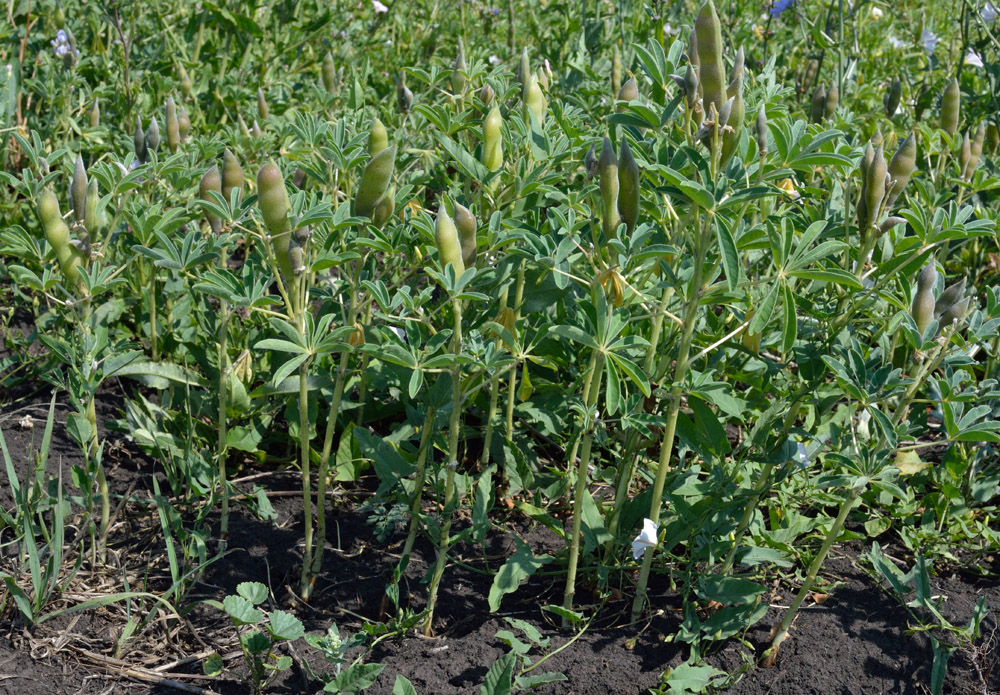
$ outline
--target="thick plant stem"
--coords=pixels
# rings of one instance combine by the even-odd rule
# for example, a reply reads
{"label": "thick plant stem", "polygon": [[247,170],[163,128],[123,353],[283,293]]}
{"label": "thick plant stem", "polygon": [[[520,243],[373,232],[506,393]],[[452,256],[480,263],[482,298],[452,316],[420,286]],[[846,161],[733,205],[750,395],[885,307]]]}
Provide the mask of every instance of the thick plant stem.
{"label": "thick plant stem", "polygon": [[151,358],[154,363],[158,361],[157,317],[156,294],[156,275],[154,266],[150,275],[149,296],[150,318],[149,316],[150,324]]}
{"label": "thick plant stem", "polygon": [[[514,411],[518,364],[515,362],[510,369],[510,375],[508,389],[508,396],[506,414],[506,430],[509,441],[513,441],[513,415]],[[515,316],[515,327],[520,315],[525,279],[525,263],[523,260],[519,269],[513,309]]]}
{"label": "thick plant stem", "polygon": [[489,464],[490,456],[490,451],[494,429],[494,421],[496,417],[498,409],[499,391],[499,374],[494,374],[490,380],[490,401],[488,410],[486,426],[483,439],[483,450],[481,458],[481,467],[484,468]]}
{"label": "thick plant stem", "polygon": [[220,309],[219,341],[218,362],[220,376],[218,398],[218,426],[217,461],[221,503],[221,513],[218,549],[220,554],[225,552],[228,540],[229,500],[226,470],[227,448],[227,414],[230,373],[228,367],[228,303],[222,298]]}
{"label": "thick plant stem", "polygon": [[839,535],[848,514],[863,490],[864,485],[854,487],[843,502],[835,519],[818,553],[811,564],[806,577],[795,599],[786,612],[781,622],[774,630],[770,648],[766,650],[761,661],[762,666],[769,667],[773,664],[781,644],[787,637],[789,629],[801,604],[811,589],[821,567],[831,547]]}
{"label": "thick plant stem", "polygon": [[[449,422],[449,442],[444,504],[444,518],[441,525],[441,532],[434,569],[430,584],[424,633],[429,636],[432,634],[433,616],[436,605],[439,585],[445,569],[449,544],[449,537],[452,518],[452,507],[455,491],[454,479],[458,463],[458,454],[462,400],[461,377],[461,366],[455,365],[451,370],[452,386],[452,409]],[[454,329],[452,339],[452,350],[456,358],[462,351],[462,311],[461,300],[453,298]]]}
{"label": "thick plant stem", "polygon": [[[313,518],[311,483],[310,440],[310,431],[308,413],[308,372],[312,359],[305,360],[299,367],[299,401],[298,405],[300,462],[302,479],[304,538],[304,550],[300,589],[303,600],[308,600],[313,579],[311,570],[312,566],[313,540]],[[300,335],[305,336],[305,299],[303,291],[306,282],[305,275],[301,275],[290,288],[291,294],[295,301],[295,310],[296,322]]]}
{"label": "thick plant stem", "polygon": [[[711,231],[711,216],[707,213],[696,246],[693,273],[683,319],[683,331],[673,377],[673,385],[670,396],[671,400],[662,442],[660,457],[654,482],[649,519],[658,524],[666,475],[669,469],[684,383],[688,366],[691,345],[700,302],[702,280],[707,242]],[[651,548],[645,553],[639,575],[636,594],[633,604],[631,617],[633,622],[637,621],[646,599],[646,587],[655,550]]]}
{"label": "thick plant stem", "polygon": [[587,480],[595,421],[590,412],[596,405],[602,379],[604,358],[596,349],[592,354],[584,387],[584,406],[587,411],[581,432],[582,442],[580,459],[576,461],[571,460],[567,462],[567,469],[571,470],[575,467],[576,476],[571,536],[563,607],[568,610],[572,610],[575,587],[576,572],[579,558],[583,500],[587,490]]}
{"label": "thick plant stem", "polygon": [[410,555],[418,533],[420,524],[419,520],[423,489],[426,479],[426,463],[432,437],[434,420],[436,413],[435,407],[429,405],[424,421],[416,464],[416,472],[413,492],[410,503],[410,523],[409,532],[400,557],[405,559]]}

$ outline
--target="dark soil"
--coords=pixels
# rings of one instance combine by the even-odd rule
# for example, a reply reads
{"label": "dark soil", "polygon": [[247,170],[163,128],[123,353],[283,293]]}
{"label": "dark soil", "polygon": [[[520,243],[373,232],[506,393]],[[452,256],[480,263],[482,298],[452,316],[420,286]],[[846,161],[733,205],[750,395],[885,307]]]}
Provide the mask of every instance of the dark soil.
{"label": "dark soil", "polygon": [[[329,529],[325,568],[308,607],[293,597],[301,555],[301,504],[295,472],[241,471],[240,489],[265,486],[278,517],[274,522],[258,520],[246,507],[234,507],[229,555],[209,567],[189,588],[183,604],[189,608],[181,622],[158,617],[128,639],[120,639],[130,614],[143,618],[153,605],[150,601],[122,602],[53,619],[31,629],[24,628],[9,600],[0,616],[0,693],[161,694],[184,692],[173,685],[140,680],[152,670],[190,686],[225,695],[249,692],[233,628],[219,611],[198,601],[231,595],[241,581],[260,581],[271,587],[274,601],[264,607],[292,610],[312,633],[323,633],[335,621],[343,637],[361,630],[361,618],[386,621],[385,588],[398,561],[404,532],[380,543],[360,506],[374,488],[374,480],[332,495],[326,511]],[[854,543],[834,548],[822,576],[829,587],[826,601],[803,608],[773,669],[752,667],[771,629],[794,594],[794,587],[776,583],[766,618],[751,628],[742,640],[731,639],[706,656],[709,663],[733,675],[731,694],[929,693],[932,654],[930,638],[923,632],[909,634],[910,614],[868,577],[858,556],[869,546]],[[490,614],[486,600],[492,580],[483,563],[495,570],[514,549],[513,532],[521,536],[537,553],[557,550],[561,542],[548,530],[512,513],[488,539],[486,551],[470,545],[457,547],[442,584],[434,637],[386,638],[365,659],[386,666],[368,694],[391,694],[397,674],[405,675],[421,695],[477,694],[490,665],[509,649],[495,634],[510,627],[504,618],[520,618],[533,624],[550,640],[549,653],[575,638],[539,607],[561,601],[561,578],[540,574],[503,601],[499,613]],[[591,695],[645,693],[688,656],[688,645],[671,642],[681,622],[680,601],[662,577],[652,588],[652,618],[637,627],[626,625],[630,596],[608,600],[588,630],[534,671],[564,673],[568,680],[541,687],[537,693]],[[124,578],[132,589],[163,594],[171,585],[160,521],[150,503],[156,466],[119,433],[101,430],[111,444],[106,461],[113,494],[130,496],[114,523],[106,571],[90,573],[87,561],[45,610],[64,609],[94,596],[122,591]],[[19,394],[0,394],[0,423],[18,475],[24,480],[41,440],[50,394],[22,388]],[[975,651],[958,651],[951,659],[944,693],[958,695],[1000,692],[995,613],[988,615]],[[959,572],[932,576],[932,590],[944,597],[943,614],[958,625],[966,623],[979,596],[986,596],[988,607],[1000,607],[999,561],[990,557],[985,580]],[[296,664],[270,687],[272,693],[315,693],[323,684],[311,675],[335,672],[316,650],[299,641],[291,654]],[[421,581],[435,555],[428,542],[420,541],[400,587],[402,607],[419,612],[427,594]],[[58,401],[49,475],[65,474],[80,458],[63,425],[70,405]],[[105,423],[120,417],[122,394],[111,387],[99,395],[98,419]],[[215,680],[202,676],[200,659],[214,651],[224,655],[227,673]],[[593,614],[593,591],[583,585],[576,595],[585,612]],[[16,560],[6,548],[0,560],[5,571],[15,573]],[[0,505],[12,506],[10,488],[0,485]]]}

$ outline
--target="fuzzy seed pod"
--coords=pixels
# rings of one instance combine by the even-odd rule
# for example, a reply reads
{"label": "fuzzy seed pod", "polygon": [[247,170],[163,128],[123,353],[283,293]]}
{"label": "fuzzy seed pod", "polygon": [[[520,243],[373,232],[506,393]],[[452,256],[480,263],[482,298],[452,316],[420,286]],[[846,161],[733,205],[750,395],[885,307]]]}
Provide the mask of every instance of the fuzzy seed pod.
{"label": "fuzzy seed pod", "polygon": [[448,214],[443,203],[439,208],[435,224],[435,240],[439,255],[441,267],[446,267],[450,262],[454,267],[457,276],[461,276],[465,270],[462,250],[455,222]]}
{"label": "fuzzy seed pod", "polygon": [[911,132],[906,139],[902,142],[889,163],[888,170],[892,183],[886,202],[886,209],[890,209],[904,190],[916,167],[916,157],[917,153],[915,133]]}
{"label": "fuzzy seed pod", "polygon": [[870,223],[867,202],[867,191],[868,171],[874,161],[875,149],[870,141],[859,165],[859,171],[861,182],[859,190],[859,196],[857,204],[857,214],[859,234],[863,237],[866,233]]}
{"label": "fuzzy seed pod", "polygon": [[411,90],[406,86],[405,79],[405,73],[400,73],[399,80],[397,84],[397,104],[401,113],[407,113],[411,108],[414,96]]}
{"label": "fuzzy seed pod", "polygon": [[947,287],[941,294],[935,303],[934,312],[935,317],[940,319],[943,314],[960,301],[965,292],[966,284],[966,278],[963,277],[958,281]]}
{"label": "fuzzy seed pod", "polygon": [[731,103],[730,112],[727,116],[725,123],[728,127],[722,132],[722,144],[720,162],[722,166],[726,165],[738,147],[744,127],[745,113],[745,106],[742,94],[742,78],[738,77],[729,87],[727,91],[730,95],[729,102]]}
{"label": "fuzzy seed pod", "polygon": [[362,175],[355,198],[355,214],[364,217],[371,217],[377,203],[387,190],[393,173],[397,147],[394,145],[379,152],[371,158]]}
{"label": "fuzzy seed pod", "polygon": [[57,199],[51,191],[46,189],[41,195],[38,204],[38,213],[47,242],[52,247],[61,271],[69,284],[75,287],[80,294],[84,291],[80,270],[84,262],[84,255],[75,244],[70,241],[70,231],[62,217]]}
{"label": "fuzzy seed pod", "polygon": [[898,109],[901,100],[902,92],[901,82],[898,78],[894,78],[892,82],[889,90],[884,97],[884,103],[885,111],[888,117],[892,118]]}
{"label": "fuzzy seed pod", "polygon": [[689,32],[688,43],[688,55],[687,55],[689,63],[696,68],[700,68],[700,59],[698,51],[697,26],[693,26]]}
{"label": "fuzzy seed pod", "polygon": [[257,93],[257,107],[258,117],[260,121],[265,121],[269,114],[269,109],[263,92],[261,88],[258,88]]}
{"label": "fuzzy seed pod", "polygon": [[768,151],[767,135],[768,137],[768,126],[765,108],[765,104],[762,103],[755,121],[755,132],[759,155],[764,158]]}
{"label": "fuzzy seed pod", "polygon": [[866,183],[865,193],[866,205],[868,213],[868,221],[865,230],[878,223],[878,215],[886,190],[887,164],[884,158],[882,146],[880,146],[874,149],[874,158],[868,168],[865,179]]}
{"label": "fuzzy seed pod", "polygon": [[255,139],[259,139],[262,135],[262,130],[259,125],[257,120],[254,120],[253,124],[251,128],[251,134]]}
{"label": "fuzzy seed pod", "polygon": [[538,67],[535,72],[535,76],[537,77],[539,86],[542,88],[543,92],[549,90],[549,79],[547,74],[542,67]]}
{"label": "fuzzy seed pod", "polygon": [[464,52],[464,44],[461,38],[458,40],[457,55],[453,67],[451,78],[452,93],[457,96],[464,94],[467,82],[466,74],[467,68]]}
{"label": "fuzzy seed pod", "polygon": [[242,137],[248,138],[251,137],[250,131],[245,122],[242,118],[241,114],[237,114],[239,129]]}
{"label": "fuzzy seed pod", "polygon": [[938,326],[942,329],[947,326],[951,325],[963,318],[968,309],[971,298],[967,297],[954,304],[941,315]]}
{"label": "fuzzy seed pod", "polygon": [[160,143],[160,132],[158,122],[154,114],[151,120],[145,136],[146,151],[147,153],[157,151]]}
{"label": "fuzzy seed pod", "polygon": [[904,224],[907,222],[904,218],[896,216],[888,216],[881,224],[879,228],[879,235],[881,236],[893,228],[900,224]]}
{"label": "fuzzy seed pod", "polygon": [[925,331],[934,317],[935,300],[933,296],[933,289],[937,274],[933,259],[921,272],[918,276],[916,290],[911,308],[911,315],[916,325],[918,332],[922,335]]}
{"label": "fuzzy seed pod", "polygon": [[454,223],[458,231],[464,267],[469,268],[475,267],[477,256],[477,242],[476,238],[477,228],[476,218],[468,208],[456,202],[455,207]]}
{"label": "fuzzy seed pod", "polygon": [[960,149],[959,160],[959,169],[963,179],[967,178],[966,174],[972,156],[971,151],[971,141],[967,132],[964,136]]}
{"label": "fuzzy seed pod", "polygon": [[89,127],[94,128],[99,126],[100,120],[100,110],[98,98],[95,96],[92,106],[89,112]]}
{"label": "fuzzy seed pod", "polygon": [[488,84],[484,84],[479,93],[479,98],[484,107],[488,107],[493,103],[495,96],[495,90]]}
{"label": "fuzzy seed pod", "polygon": [[628,233],[633,231],[636,225],[639,213],[640,195],[640,172],[626,139],[623,136],[622,140],[618,165],[618,173],[619,191],[617,205],[621,220],[626,224]]}
{"label": "fuzzy seed pod", "polygon": [[[735,58],[733,67],[729,74],[728,81],[730,85],[738,80],[740,85],[742,84],[745,68],[745,57],[743,47],[741,46],[738,51]],[[735,93],[729,93],[728,96],[735,96]]]}
{"label": "fuzzy seed pod", "polygon": [[611,84],[612,94],[618,95],[622,87],[621,81],[622,75],[621,53],[616,42],[613,47],[613,51],[611,65]]}
{"label": "fuzzy seed pod", "polygon": [[[221,177],[217,166],[213,165],[205,173],[201,179],[199,185],[199,196],[202,201],[213,201],[209,193],[213,191],[222,194]],[[213,234],[218,235],[221,231],[221,220],[218,215],[211,212],[206,211],[206,216]]]}
{"label": "fuzzy seed pod", "polygon": [[518,83],[522,88],[522,95],[529,78],[532,74],[530,67],[530,62],[526,46],[522,51],[516,71],[516,78]]}
{"label": "fuzzy seed pod", "polygon": [[814,123],[818,123],[822,122],[825,110],[826,94],[826,89],[821,85],[816,88],[813,94],[811,101],[810,118],[810,122]]}
{"label": "fuzzy seed pod", "polygon": [[941,106],[940,127],[953,138],[958,129],[960,113],[960,107],[961,95],[958,80],[954,77],[945,89],[942,98]]}
{"label": "fuzzy seed pod", "polygon": [[145,134],[142,125],[141,117],[137,115],[136,118],[135,129],[133,137],[134,150],[136,158],[140,163],[146,160],[146,154]]}
{"label": "fuzzy seed pod", "polygon": [[287,262],[291,271],[293,276],[297,277],[306,271],[305,258],[305,248],[293,240],[289,242]]}
{"label": "fuzzy seed pod", "polygon": [[183,65],[179,65],[178,68],[180,86],[181,92],[185,99],[189,99],[192,91],[192,82],[186,70]]}
{"label": "fuzzy seed pod", "polygon": [[584,165],[588,180],[592,179],[595,174],[596,176],[598,169],[598,160],[595,149],[595,145],[593,143],[588,150],[584,158]]}
{"label": "fuzzy seed pod", "polygon": [[73,177],[71,183],[71,195],[74,219],[76,223],[82,223],[85,217],[85,213],[88,183],[88,179],[82,156],[78,154],[75,164]]}
{"label": "fuzzy seed pod", "polygon": [[285,278],[291,278],[293,273],[288,254],[290,239],[289,231],[290,225],[288,215],[290,208],[286,189],[281,171],[274,162],[269,160],[260,170],[257,177],[258,199],[257,203],[269,233],[271,246],[280,271]]}
{"label": "fuzzy seed pod", "polygon": [[839,90],[836,84],[832,84],[826,94],[825,99],[823,116],[827,119],[833,116],[839,104]]}
{"label": "fuzzy seed pod", "polygon": [[819,70],[819,60],[814,58],[808,59],[799,84],[798,95],[806,94],[813,84]]}
{"label": "fuzzy seed pod", "polygon": [[168,97],[166,102],[165,111],[166,112],[165,119],[168,148],[172,154],[176,152],[180,142],[180,130],[176,106],[172,97]]}
{"label": "fuzzy seed pod", "polygon": [[185,142],[188,140],[191,126],[190,118],[185,108],[182,105],[178,110],[178,125],[181,142]]}
{"label": "fuzzy seed pod", "polygon": [[598,164],[599,180],[603,210],[602,226],[605,236],[609,239],[613,237],[621,221],[618,209],[619,184],[618,160],[610,140],[605,135]]}
{"label": "fuzzy seed pod", "polygon": [[223,196],[227,201],[231,200],[231,194],[232,190],[237,188],[242,190],[244,185],[244,175],[238,160],[228,148],[224,151],[221,175],[221,192]]}
{"label": "fuzzy seed pod", "polygon": [[690,63],[685,70],[684,81],[685,100],[689,111],[693,111],[698,103],[699,81],[696,69]]}
{"label": "fuzzy seed pod", "polygon": [[482,162],[485,167],[491,171],[495,171],[503,165],[503,149],[502,120],[499,109],[495,103],[483,123],[483,135]]}
{"label": "fuzzy seed pod", "polygon": [[86,198],[84,220],[84,226],[89,233],[93,235],[98,231],[99,223],[97,213],[97,208],[100,198],[97,177],[90,179]]}
{"label": "fuzzy seed pod", "polygon": [[877,127],[875,132],[871,138],[870,141],[873,147],[878,147],[884,145],[884,138],[882,133],[880,129]]}
{"label": "fuzzy seed pod", "polygon": [[384,149],[388,147],[388,136],[387,131],[383,123],[376,117],[372,123],[369,134],[368,142],[369,154],[372,157]]}
{"label": "fuzzy seed pod", "polygon": [[713,1],[709,0],[702,7],[696,20],[695,27],[697,38],[697,53],[700,63],[699,78],[703,94],[703,107],[706,114],[710,113],[710,106],[714,105],[717,112],[720,112],[726,100],[725,92],[726,84],[720,21]]}
{"label": "fuzzy seed pod", "polygon": [[617,95],[617,100],[628,102],[639,100],[639,94],[636,80],[631,76],[622,86]]}
{"label": "fuzzy seed pod", "polygon": [[971,178],[977,167],[982,153],[985,137],[985,124],[980,124],[970,144],[969,160],[963,169],[963,177],[967,180]]}
{"label": "fuzzy seed pod", "polygon": [[331,53],[327,52],[324,58],[321,70],[321,75],[323,86],[328,94],[333,94],[336,89],[336,70],[333,58]]}
{"label": "fuzzy seed pod", "polygon": [[528,120],[528,110],[533,112],[539,124],[543,122],[545,111],[545,99],[538,82],[537,76],[531,75],[526,83],[523,94],[523,103],[525,111],[525,119]]}
{"label": "fuzzy seed pod", "polygon": [[987,141],[989,144],[989,150],[992,154],[996,154],[1000,148],[1000,130],[996,123],[990,123],[987,127]]}
{"label": "fuzzy seed pod", "polygon": [[395,186],[393,183],[376,204],[372,216],[372,222],[377,228],[381,229],[393,214],[395,209]]}

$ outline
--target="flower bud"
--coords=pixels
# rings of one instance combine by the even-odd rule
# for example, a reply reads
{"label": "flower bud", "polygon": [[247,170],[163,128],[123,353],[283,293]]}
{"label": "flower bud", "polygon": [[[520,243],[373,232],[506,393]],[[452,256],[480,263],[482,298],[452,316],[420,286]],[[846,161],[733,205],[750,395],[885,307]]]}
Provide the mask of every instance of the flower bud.
{"label": "flower bud", "polygon": [[238,188],[242,190],[244,185],[244,174],[238,160],[228,148],[224,151],[221,175],[221,192],[223,196],[227,201],[231,200],[231,194],[232,190]]}
{"label": "flower bud", "polygon": [[479,93],[479,98],[484,107],[489,107],[492,103],[495,97],[495,90],[488,84],[484,84]]}
{"label": "flower bud", "polygon": [[768,126],[765,108],[765,104],[762,103],[755,121],[755,130],[759,156],[764,157],[768,151],[767,135],[768,137]]}
{"label": "flower bud", "polygon": [[619,187],[618,160],[609,138],[605,135],[598,164],[599,180],[603,210],[602,227],[606,238],[611,239],[614,235],[620,223],[620,218],[618,208]]}
{"label": "flower bud", "polygon": [[[202,201],[213,201],[209,193],[213,191],[222,194],[221,179],[217,165],[213,165],[205,173],[201,179],[199,185],[199,196]],[[221,231],[221,220],[219,216],[209,211],[206,211],[206,217],[213,234],[218,235]]]}
{"label": "flower bud", "polygon": [[720,21],[713,1],[709,0],[702,7],[694,24],[697,38],[697,53],[700,66],[699,78],[703,95],[703,108],[706,115],[710,113],[710,106],[714,105],[717,112],[720,112],[726,100],[725,93],[725,71],[723,59],[723,50]]}
{"label": "flower bud", "polygon": [[457,96],[464,94],[467,82],[466,74],[467,68],[464,53],[464,44],[461,38],[458,40],[457,55],[453,67],[451,78],[452,93]]}
{"label": "flower bud", "polygon": [[89,182],[85,205],[84,226],[88,232],[92,235],[98,231],[99,223],[97,215],[97,208],[100,198],[97,177],[92,177]]}
{"label": "flower bud", "polygon": [[263,92],[261,88],[258,88],[257,93],[257,105],[258,117],[260,121],[265,121],[269,114],[269,109]]}
{"label": "flower bud", "polygon": [[892,82],[889,90],[884,97],[884,105],[886,114],[890,119],[894,116],[900,104],[902,92],[902,87],[899,78],[894,78]]}
{"label": "flower bud", "polygon": [[916,167],[916,140],[915,135],[912,131],[900,145],[889,163],[888,170],[892,183],[886,202],[886,209],[890,209],[904,190]]}
{"label": "flower bud", "polygon": [[88,184],[88,179],[82,156],[78,154],[75,164],[71,185],[71,196],[73,207],[73,213],[75,222],[80,223],[84,222]]}
{"label": "flower bud", "polygon": [[95,96],[93,103],[89,112],[89,127],[94,128],[99,126],[100,120],[100,110],[98,97]]}
{"label": "flower bud", "polygon": [[180,142],[180,131],[175,102],[172,97],[168,97],[166,102],[165,111],[165,121],[166,127],[168,148],[172,154],[176,153],[178,147]]}
{"label": "flower bud", "polygon": [[456,275],[461,276],[465,270],[462,251],[455,222],[448,214],[442,200],[435,223],[435,240],[439,255],[442,269],[450,263],[454,266]]}
{"label": "flower bud", "polygon": [[941,109],[940,126],[943,130],[953,137],[958,129],[960,113],[960,103],[961,95],[958,80],[954,77],[946,87],[942,97]]}
{"label": "flower bud", "polygon": [[832,84],[826,93],[824,105],[824,117],[828,119],[833,116],[839,104],[839,90],[836,84]]}
{"label": "flower bud", "polygon": [[617,205],[621,220],[626,224],[628,233],[633,231],[638,220],[640,201],[640,171],[624,136],[622,140],[618,165],[618,173],[619,191]]}
{"label": "flower bud", "polygon": [[151,120],[145,136],[146,150],[147,153],[157,151],[160,141],[160,132],[158,122],[154,114]]}
{"label": "flower bud", "polygon": [[379,118],[375,118],[372,123],[369,134],[368,142],[369,154],[372,157],[388,147],[388,136],[386,128]]}
{"label": "flower bud", "polygon": [[933,286],[936,280],[936,268],[932,259],[918,276],[916,290],[911,308],[911,315],[916,325],[918,332],[922,335],[929,325],[934,316],[935,301],[933,295]]}
{"label": "flower bud", "polygon": [[810,122],[814,123],[818,123],[822,122],[825,109],[826,95],[826,91],[822,85],[816,87],[816,89],[813,94],[811,102],[810,117]]}
{"label": "flower bud", "polygon": [[327,52],[324,58],[321,70],[321,75],[323,86],[328,94],[333,94],[336,89],[336,70],[333,58],[331,53]]}
{"label": "flower bud", "polygon": [[454,222],[458,231],[463,263],[465,268],[475,267],[477,256],[477,222],[475,217],[468,208],[456,202],[455,209]]}
{"label": "flower bud", "polygon": [[362,175],[355,198],[355,214],[364,217],[371,217],[377,202],[385,193],[388,188],[394,169],[395,157],[397,149],[394,145],[379,152],[371,158]]}
{"label": "flower bud", "polygon": [[497,103],[495,104],[483,122],[483,132],[482,163],[489,171],[495,171],[503,166],[503,149],[502,120]]}
{"label": "flower bud", "polygon": [[281,171],[274,162],[269,160],[260,170],[257,178],[258,198],[257,202],[269,234],[271,246],[279,269],[283,276],[290,279],[294,274],[289,259],[288,253],[290,242],[288,213],[290,209],[287,193]]}
{"label": "flower bud", "polygon": [[960,301],[965,292],[966,284],[966,278],[963,277],[958,281],[947,287],[941,294],[935,304],[934,311],[935,317],[940,319],[943,314]]}
{"label": "flower bud", "polygon": [[596,176],[598,169],[598,159],[595,150],[595,145],[592,143],[586,154],[584,160],[584,165],[588,180],[592,179],[595,174]]}
{"label": "flower bud", "polygon": [[378,201],[375,206],[372,216],[372,224],[381,229],[392,216],[395,208],[395,185],[391,183],[386,192]]}
{"label": "flower bud", "polygon": [[190,118],[185,108],[181,105],[178,112],[178,125],[180,138],[182,142],[186,142],[188,139],[191,126]]}
{"label": "flower bud", "polygon": [[618,95],[622,87],[621,81],[622,73],[621,54],[617,42],[613,46],[613,51],[611,65],[611,82],[612,94]]}
{"label": "flower bud", "polygon": [[134,151],[137,161],[142,162],[146,160],[146,153],[145,134],[143,130],[141,117],[137,115],[136,118],[135,129],[133,137]]}
{"label": "flower bud", "polygon": [[545,114],[545,98],[539,85],[537,76],[533,74],[529,78],[524,88],[523,97],[523,102],[525,110],[525,118],[527,119],[529,110],[533,112],[539,124],[543,122]]}

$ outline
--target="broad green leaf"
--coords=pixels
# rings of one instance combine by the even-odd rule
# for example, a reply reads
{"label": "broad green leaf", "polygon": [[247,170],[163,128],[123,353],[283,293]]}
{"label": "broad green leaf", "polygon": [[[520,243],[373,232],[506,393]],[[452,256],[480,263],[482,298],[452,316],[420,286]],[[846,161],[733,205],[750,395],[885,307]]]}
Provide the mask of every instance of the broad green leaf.
{"label": "broad green leaf", "polygon": [[530,547],[516,535],[513,536],[516,546],[516,551],[504,564],[496,574],[488,596],[488,601],[491,613],[498,610],[503,596],[516,591],[518,587],[539,569],[554,558],[550,555],[533,556]]}
{"label": "broad green leaf", "polygon": [[491,666],[486,674],[485,681],[480,690],[480,695],[512,695],[513,669],[517,659],[513,653],[508,653],[498,659]]}
{"label": "broad green leaf", "polygon": [[273,638],[292,641],[301,638],[304,634],[304,629],[302,624],[299,619],[289,613],[279,610],[270,613],[268,629]]}
{"label": "broad green leaf", "polygon": [[255,605],[259,604],[266,600],[268,593],[267,587],[263,584],[259,582],[242,582],[237,587],[237,594]]}

